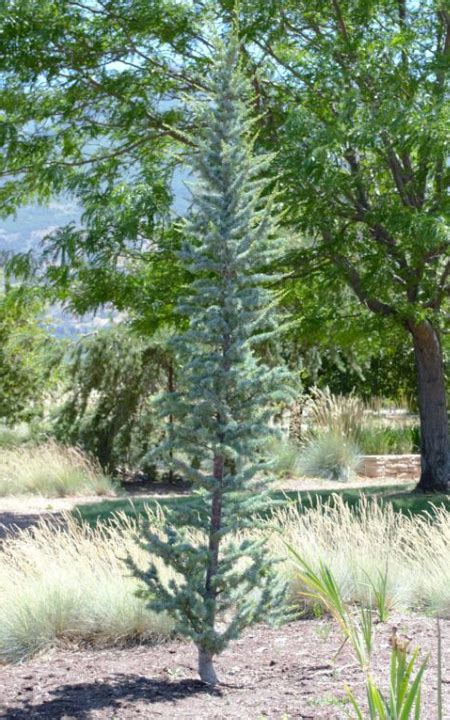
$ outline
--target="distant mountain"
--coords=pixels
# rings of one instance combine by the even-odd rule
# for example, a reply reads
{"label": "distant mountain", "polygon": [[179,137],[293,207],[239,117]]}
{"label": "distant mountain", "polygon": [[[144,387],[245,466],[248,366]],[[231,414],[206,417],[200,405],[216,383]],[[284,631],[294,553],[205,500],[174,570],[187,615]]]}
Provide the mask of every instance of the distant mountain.
{"label": "distant mountain", "polygon": [[67,200],[54,200],[48,206],[32,205],[21,208],[15,217],[0,220],[0,250],[7,250],[15,252],[24,252],[36,247],[44,237],[58,227],[73,222],[79,222],[81,210],[75,201]]}
{"label": "distant mountain", "polygon": [[[81,208],[75,201],[68,198],[61,198],[51,201],[47,206],[39,205],[32,205],[21,208],[14,217],[0,220],[0,251],[23,252],[38,248],[44,237],[59,227],[72,223],[79,224],[81,216]],[[111,311],[102,311],[81,317],[75,316],[55,307],[51,313],[51,323],[54,328],[55,335],[62,337],[75,337],[111,323],[114,315]],[[177,214],[182,214],[186,211],[189,200],[189,194],[184,184],[186,173],[176,171],[173,183],[174,199],[173,207]]]}

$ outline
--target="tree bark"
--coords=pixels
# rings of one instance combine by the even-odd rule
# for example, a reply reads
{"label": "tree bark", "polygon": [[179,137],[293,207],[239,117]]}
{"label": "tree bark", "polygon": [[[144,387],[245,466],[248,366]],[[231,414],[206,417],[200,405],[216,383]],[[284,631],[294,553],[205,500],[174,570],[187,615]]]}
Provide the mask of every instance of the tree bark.
{"label": "tree bark", "polygon": [[[167,372],[167,393],[173,393],[175,389],[174,376],[174,369],[173,362],[169,361]],[[173,448],[171,445],[169,452],[170,469],[169,470],[168,479],[171,484],[174,480],[173,459]],[[173,414],[169,414],[169,436],[171,440],[173,436],[174,422],[174,418]]]}
{"label": "tree bark", "polygon": [[[212,495],[210,528],[209,533],[209,559],[206,573],[205,588],[205,598],[208,603],[208,623],[210,627],[214,628],[216,617],[216,606],[217,592],[213,582],[214,578],[218,571],[220,537],[219,533],[222,523],[222,485],[224,470],[224,459],[222,455],[216,455],[214,459],[213,470],[214,477],[217,482],[217,486]],[[213,665],[213,653],[199,645],[198,668],[199,674],[202,681],[211,685],[215,685],[219,682]]]}
{"label": "tree bark", "polygon": [[431,322],[425,321],[418,324],[410,324],[409,329],[413,337],[417,374],[419,410],[420,415],[421,453],[421,476],[416,489],[425,492],[448,492],[450,481],[450,452],[449,429],[447,410],[447,403],[442,351],[438,332]]}
{"label": "tree bark", "polygon": [[198,670],[200,678],[204,682],[213,686],[217,685],[218,679],[214,667],[212,660],[214,655],[209,651],[199,647],[198,650]]}

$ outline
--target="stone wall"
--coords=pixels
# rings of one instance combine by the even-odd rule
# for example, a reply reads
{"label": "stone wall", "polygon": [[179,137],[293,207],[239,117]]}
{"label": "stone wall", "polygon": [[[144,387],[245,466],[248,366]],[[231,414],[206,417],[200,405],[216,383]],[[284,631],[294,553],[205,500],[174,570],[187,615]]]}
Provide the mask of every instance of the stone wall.
{"label": "stone wall", "polygon": [[409,477],[412,479],[418,479],[420,472],[420,455],[410,454],[402,455],[364,455],[357,474],[367,477],[379,478],[388,477]]}

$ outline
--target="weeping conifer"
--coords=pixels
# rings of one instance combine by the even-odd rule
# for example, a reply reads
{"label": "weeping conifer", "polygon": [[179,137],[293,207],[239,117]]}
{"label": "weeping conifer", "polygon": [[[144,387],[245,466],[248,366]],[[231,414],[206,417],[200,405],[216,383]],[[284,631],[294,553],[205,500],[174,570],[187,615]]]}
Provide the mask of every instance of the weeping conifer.
{"label": "weeping conifer", "polygon": [[[192,215],[186,227],[187,242],[181,256],[194,280],[187,300],[179,308],[188,321],[188,329],[173,340],[183,374],[182,388],[161,398],[161,413],[176,419],[170,447],[200,461],[198,470],[179,460],[184,475],[195,483],[191,501],[169,512],[164,537],[146,531],[143,543],[153,557],[161,558],[177,575],[166,585],[153,563],[145,574],[133,568],[146,586],[141,593],[153,610],[169,612],[176,620],[178,631],[192,639],[198,648],[200,679],[210,684],[218,683],[212,659],[247,626],[280,607],[283,588],[261,540],[238,538],[238,531],[249,529],[270,501],[264,490],[267,465],[261,450],[270,431],[267,423],[274,404],[289,397],[286,372],[281,368],[270,369],[257,359],[253,346],[278,328],[272,293],[267,287],[271,279],[264,271],[277,252],[276,231],[276,200],[263,176],[270,164],[271,156],[255,154],[249,107],[250,88],[239,67],[238,43],[232,42],[230,48],[219,47],[210,78],[210,91],[193,106],[199,129],[191,162],[194,176]],[[201,540],[193,542],[187,534],[194,528]]]}

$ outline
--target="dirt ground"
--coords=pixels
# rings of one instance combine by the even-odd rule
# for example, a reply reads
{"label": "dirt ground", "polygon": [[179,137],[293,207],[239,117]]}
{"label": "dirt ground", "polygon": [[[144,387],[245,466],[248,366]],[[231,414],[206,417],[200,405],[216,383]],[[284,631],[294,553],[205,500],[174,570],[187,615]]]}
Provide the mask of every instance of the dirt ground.
{"label": "dirt ground", "polygon": [[[361,700],[365,694],[362,675],[347,646],[335,657],[341,645],[341,638],[332,621],[322,619],[298,621],[276,630],[260,625],[253,628],[229,647],[216,661],[222,683],[218,690],[211,690],[197,680],[195,651],[191,645],[180,641],[173,641],[159,645],[97,650],[91,649],[60,649],[19,665],[0,667],[0,719],[5,720],[108,720],[112,719],[211,720],[339,720],[352,717],[345,693],[347,683]],[[411,639],[411,648],[420,647],[422,655],[431,653],[424,683],[422,720],[437,720],[436,621],[415,616],[393,616],[388,623],[377,626],[374,674],[379,679],[387,677],[392,629],[396,625],[399,634]],[[444,720],[450,720],[450,621],[442,621]]]}
{"label": "dirt ground", "polygon": [[[349,685],[361,700],[365,695],[363,677],[347,646],[340,653],[341,638],[333,623],[328,619],[299,621],[277,630],[260,625],[248,631],[242,639],[232,644],[216,662],[222,683],[218,690],[211,690],[197,680],[195,650],[188,644],[178,641],[152,646],[101,649],[85,648],[61,648],[15,666],[0,666],[0,720],[108,720],[112,719],[211,720],[342,720],[349,717],[350,707],[346,701],[345,684]],[[422,654],[431,653],[424,688],[422,720],[436,720],[437,674],[436,621],[415,616],[398,616],[377,627],[377,639],[374,657],[374,673],[377,678],[387,677],[389,661],[389,639],[395,625],[400,634],[411,639],[411,647],[420,647]],[[28,497],[24,498],[0,498],[0,524],[9,527],[26,528],[44,516],[59,521],[64,513],[80,502],[97,502],[99,498],[75,498],[51,499]],[[444,718],[450,720],[450,621],[442,621]],[[382,483],[373,481],[359,481],[359,486]],[[298,489],[316,489],[318,485],[307,487],[297,482]]]}

